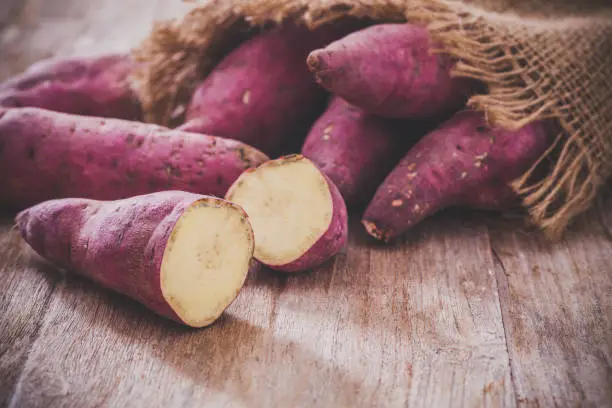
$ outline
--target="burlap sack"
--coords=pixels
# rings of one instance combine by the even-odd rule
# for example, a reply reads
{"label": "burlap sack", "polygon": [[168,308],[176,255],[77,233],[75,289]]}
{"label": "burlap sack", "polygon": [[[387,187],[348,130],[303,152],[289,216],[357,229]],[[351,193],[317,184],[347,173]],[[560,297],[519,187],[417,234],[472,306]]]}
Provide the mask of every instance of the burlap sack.
{"label": "burlap sack", "polygon": [[[254,32],[286,20],[298,21],[312,27],[346,16],[366,17],[378,22],[395,22],[408,21],[427,25],[433,36],[444,44],[444,50],[460,60],[454,74],[479,79],[487,85],[486,93],[472,97],[468,105],[485,112],[492,125],[514,129],[536,119],[557,118],[561,130],[554,145],[531,170],[514,183],[514,189],[524,197],[524,204],[534,222],[553,238],[559,237],[573,218],[588,208],[602,185],[612,173],[612,7],[609,0],[574,1],[570,0],[485,0],[457,2],[438,0],[217,0],[198,5],[181,20],[159,22],[134,54],[147,65],[136,77],[149,122],[170,125],[173,118],[178,118],[196,83],[232,48]],[[529,176],[541,163],[548,163],[546,176],[535,183]]]}

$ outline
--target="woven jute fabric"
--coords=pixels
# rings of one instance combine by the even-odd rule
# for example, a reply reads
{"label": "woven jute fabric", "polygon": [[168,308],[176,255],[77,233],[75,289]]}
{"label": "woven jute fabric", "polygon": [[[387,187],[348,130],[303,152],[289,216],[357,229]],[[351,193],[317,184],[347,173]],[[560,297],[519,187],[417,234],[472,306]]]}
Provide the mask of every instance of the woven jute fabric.
{"label": "woven jute fabric", "polygon": [[560,126],[555,142],[534,166],[513,184],[532,220],[552,238],[558,238],[575,217],[590,207],[600,189],[612,173],[612,4],[607,0],[576,1],[572,0],[473,0],[469,1],[419,0],[216,0],[197,5],[181,19],[157,23],[150,34],[133,53],[145,66],[134,77],[149,121],[170,126],[180,115],[195,86],[230,50],[255,33],[286,21],[293,21],[313,27],[347,17],[367,18],[373,22],[410,22],[425,25],[442,46],[436,52],[447,52],[459,60],[453,74],[474,78],[486,84],[485,91],[469,99],[469,106],[484,112],[492,125],[516,130],[530,121],[553,119]]}

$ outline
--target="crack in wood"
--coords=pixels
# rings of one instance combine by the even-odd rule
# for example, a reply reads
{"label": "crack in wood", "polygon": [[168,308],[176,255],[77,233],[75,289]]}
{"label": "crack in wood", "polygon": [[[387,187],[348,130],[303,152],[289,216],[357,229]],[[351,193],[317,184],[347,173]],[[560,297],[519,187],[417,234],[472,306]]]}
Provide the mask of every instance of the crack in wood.
{"label": "crack in wood", "polygon": [[20,394],[20,389],[25,375],[25,371],[29,360],[31,352],[39,337],[45,318],[49,312],[49,306],[51,302],[57,286],[61,278],[54,278],[52,285],[44,301],[41,310],[44,312],[40,314],[40,318],[37,322],[35,327],[30,337],[30,343],[23,358],[22,357],[23,362],[20,367],[20,371],[17,377],[17,380],[12,388],[11,396],[9,400],[8,408],[12,408],[16,406],[15,404]]}
{"label": "crack in wood", "polygon": [[506,307],[505,302],[509,297],[509,288],[507,278],[507,271],[499,255],[494,247],[489,234],[489,244],[495,271],[495,277],[498,294],[498,299],[500,308],[502,325],[504,332],[504,338],[506,350],[508,357],[508,361],[511,383],[514,395],[516,406],[519,406],[519,396],[512,362],[513,358],[512,353],[508,339],[512,337],[512,332],[507,321],[507,316],[508,310]]}

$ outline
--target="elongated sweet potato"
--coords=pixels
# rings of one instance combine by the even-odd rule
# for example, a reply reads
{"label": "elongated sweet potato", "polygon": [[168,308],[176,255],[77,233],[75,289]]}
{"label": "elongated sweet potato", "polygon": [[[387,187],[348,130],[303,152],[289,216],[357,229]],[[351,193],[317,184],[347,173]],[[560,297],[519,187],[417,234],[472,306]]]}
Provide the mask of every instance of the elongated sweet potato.
{"label": "elongated sweet potato", "polygon": [[302,144],[306,131],[302,135],[297,129],[307,129],[323,110],[326,94],[315,82],[305,63],[308,52],[322,46],[348,32],[343,23],[339,26],[325,26],[313,31],[301,26],[286,25],[263,33],[242,44],[224,58],[196,89],[187,110],[186,123],[178,129],[219,135],[242,141],[259,149],[273,157],[286,150],[285,146],[296,138],[300,138],[298,146]]}
{"label": "elongated sweet potato", "polygon": [[425,134],[424,125],[405,121],[387,119],[371,115],[339,98],[333,98],[324,114],[317,120],[311,129],[301,150],[302,154],[316,164],[335,184],[349,206],[356,206],[368,203],[379,185],[414,143]]}
{"label": "elongated sweet potato", "polygon": [[0,114],[0,207],[20,209],[49,199],[75,197],[112,200],[169,189],[181,190],[222,197],[232,183],[245,169],[259,165],[269,159],[266,155],[241,142],[217,137],[172,130],[155,125],[116,119],[106,119],[65,114],[37,108],[14,108]]}
{"label": "elongated sweet potato", "polygon": [[255,244],[254,258],[273,269],[285,272],[300,272],[322,264],[337,254],[346,245],[348,230],[346,205],[340,193],[332,181],[319,170],[314,163],[300,155],[291,155],[269,161],[254,169],[249,169],[239,177],[226,194],[226,199],[240,205],[248,214],[255,233]]}
{"label": "elongated sweet potato", "polygon": [[238,206],[218,198],[177,191],[165,191],[113,201],[101,201],[78,198],[70,198],[46,201],[21,212],[16,216],[16,224],[24,240],[42,257],[57,265],[82,275],[105,287],[133,298],[158,314],[189,326],[202,327],[213,323],[237,296],[245,281],[254,249],[254,240],[252,228],[244,211]]}
{"label": "elongated sweet potato", "polygon": [[329,91],[368,112],[387,117],[409,119],[435,119],[447,117],[463,106],[473,85],[471,81],[461,78],[451,78],[450,71],[453,63],[445,54],[431,54],[432,44],[426,29],[410,24],[378,24],[352,33],[330,44],[327,47],[310,52],[306,62],[320,85]]}
{"label": "elongated sweet potato", "polygon": [[37,107],[60,112],[90,116],[107,117],[135,120],[139,120],[142,114],[139,99],[129,82],[129,76],[137,66],[129,55],[116,53],[90,57],[53,58],[35,63],[24,72],[0,84],[0,107]]}
{"label": "elongated sweet potato", "polygon": [[517,131],[509,131],[499,128],[490,128],[481,113],[465,110],[458,113],[422,139],[412,148],[380,186],[365,212],[362,221],[368,232],[377,239],[388,241],[403,233],[423,219],[448,206],[472,206],[478,208],[494,209],[498,205],[506,205],[516,199],[507,184],[532,166],[551,144],[544,122],[535,122]]}

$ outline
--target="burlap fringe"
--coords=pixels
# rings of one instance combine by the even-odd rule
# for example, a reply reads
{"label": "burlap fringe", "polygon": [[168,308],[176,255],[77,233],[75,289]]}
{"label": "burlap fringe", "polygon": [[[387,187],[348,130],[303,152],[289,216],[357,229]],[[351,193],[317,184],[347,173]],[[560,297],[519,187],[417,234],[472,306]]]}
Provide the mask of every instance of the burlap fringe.
{"label": "burlap fringe", "polygon": [[[561,127],[553,145],[529,171],[513,183],[513,187],[523,198],[523,202],[533,221],[552,239],[559,238],[571,220],[591,205],[601,185],[612,172],[605,153],[611,151],[608,138],[595,138],[583,118],[574,116],[573,100],[561,99],[555,92],[554,74],[532,63],[536,57],[524,54],[520,44],[504,24],[491,24],[492,19],[482,10],[460,3],[441,0],[318,0],[310,1],[288,0],[217,0],[196,7],[182,20],[159,23],[134,55],[148,67],[136,75],[148,121],[169,125],[179,117],[181,105],[187,102],[197,81],[206,75],[226,52],[252,34],[251,30],[292,20],[314,27],[346,16],[365,17],[376,22],[416,22],[427,25],[433,37],[442,43],[444,51],[459,59],[454,74],[480,80],[488,86],[488,93],[472,97],[468,103],[472,108],[484,111],[492,125],[515,130],[534,120],[556,119]],[[534,171],[545,162],[552,164],[543,180],[531,181]],[[612,118],[608,118],[605,131],[612,137]]]}

